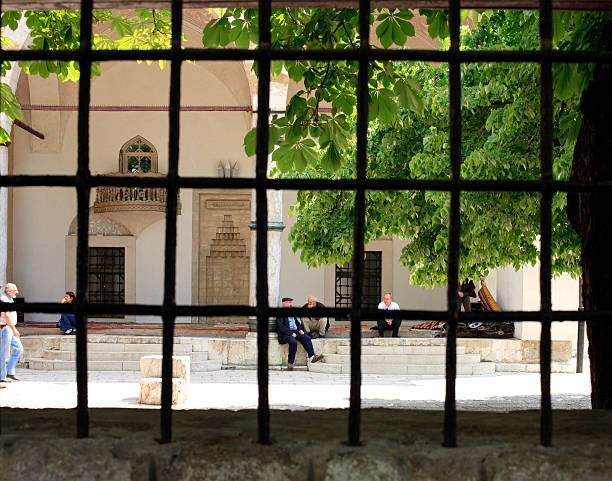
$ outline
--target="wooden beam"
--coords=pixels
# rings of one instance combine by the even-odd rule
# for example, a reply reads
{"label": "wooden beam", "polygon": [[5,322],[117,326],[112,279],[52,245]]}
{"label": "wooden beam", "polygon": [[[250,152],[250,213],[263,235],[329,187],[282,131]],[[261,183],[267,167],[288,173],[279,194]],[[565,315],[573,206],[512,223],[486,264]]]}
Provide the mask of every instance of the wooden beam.
{"label": "wooden beam", "polygon": [[36,130],[18,119],[14,119],[13,121],[14,125],[19,127],[31,134],[42,140],[46,139],[45,138],[44,134]]}
{"label": "wooden beam", "polygon": [[[67,10],[80,8],[80,0],[2,0],[2,10]],[[538,9],[540,0],[463,0],[461,4],[462,8],[471,9]],[[272,0],[272,8],[299,7],[337,8],[341,7],[353,8],[358,6],[358,0]],[[95,0],[94,7],[98,9],[107,8],[123,9],[130,8],[170,8],[171,1],[167,0]],[[392,7],[397,8],[410,8],[441,9],[448,8],[449,0],[371,0],[372,8]],[[557,10],[593,10],[612,11],[612,0],[552,0],[552,7]],[[257,8],[258,2],[254,0],[183,0],[184,8],[240,7],[245,8]]]}

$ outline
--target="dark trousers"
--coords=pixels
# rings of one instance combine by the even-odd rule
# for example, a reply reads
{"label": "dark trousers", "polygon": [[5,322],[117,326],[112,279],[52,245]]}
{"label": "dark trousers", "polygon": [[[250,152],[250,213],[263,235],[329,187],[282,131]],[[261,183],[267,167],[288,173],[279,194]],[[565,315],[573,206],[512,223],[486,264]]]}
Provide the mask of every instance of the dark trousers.
{"label": "dark trousers", "polygon": [[457,309],[460,313],[461,312],[461,308],[462,304],[465,312],[470,312],[471,310],[471,305],[470,296],[466,293],[464,293],[464,297],[457,296]]}
{"label": "dark trousers", "polygon": [[76,329],[76,324],[75,315],[73,314],[67,313],[63,313],[58,324],[59,324],[59,328],[63,331],[65,331],[71,329]]}
{"label": "dark trousers", "polygon": [[289,348],[288,357],[288,363],[293,364],[295,360],[295,356],[297,351],[297,346],[298,340],[306,351],[309,358],[314,355],[314,350],[312,344],[311,339],[308,335],[304,334],[300,334],[296,331],[291,331],[297,334],[295,338],[291,336],[285,336],[283,343],[287,343]]}
{"label": "dark trousers", "polygon": [[401,325],[402,319],[393,319],[391,325],[387,324],[386,320],[382,319],[378,319],[377,324],[379,335],[380,337],[384,337],[384,330],[393,330],[392,337],[399,337],[399,329]]}

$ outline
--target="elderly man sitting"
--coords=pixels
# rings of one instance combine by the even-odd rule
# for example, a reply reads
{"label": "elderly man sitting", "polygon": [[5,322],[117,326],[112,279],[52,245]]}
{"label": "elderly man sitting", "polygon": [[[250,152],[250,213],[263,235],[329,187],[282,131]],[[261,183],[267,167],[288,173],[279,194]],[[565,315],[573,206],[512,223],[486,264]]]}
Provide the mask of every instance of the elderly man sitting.
{"label": "elderly man sitting", "polygon": [[[326,332],[329,327],[329,323],[327,317],[302,317],[301,321],[305,331],[312,338],[323,338],[326,336]],[[318,302],[315,296],[309,296],[307,303],[303,307],[313,308],[316,307],[325,307],[322,303]]]}
{"label": "elderly man sitting", "polygon": [[[298,340],[306,350],[309,361],[313,363],[323,359],[324,355],[315,355],[310,337],[306,335],[299,320],[294,317],[277,317],[277,326],[278,340],[279,344],[283,344],[287,343],[289,348],[288,359],[288,369],[293,370]],[[292,307],[292,303],[293,299],[289,297],[282,298],[283,307],[288,308]]]}

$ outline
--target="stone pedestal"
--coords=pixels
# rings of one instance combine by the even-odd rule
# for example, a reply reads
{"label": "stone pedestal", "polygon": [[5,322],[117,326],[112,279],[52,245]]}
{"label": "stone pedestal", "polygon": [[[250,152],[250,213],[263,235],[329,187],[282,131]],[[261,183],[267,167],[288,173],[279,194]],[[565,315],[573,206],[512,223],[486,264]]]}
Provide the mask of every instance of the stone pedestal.
{"label": "stone pedestal", "polygon": [[[140,390],[139,401],[141,404],[156,405],[161,405],[162,382],[161,378],[142,378],[140,381]],[[187,399],[187,392],[188,388],[184,379],[180,378],[172,378],[172,403],[173,405],[185,403]]]}
{"label": "stone pedestal", "polygon": [[[161,405],[162,377],[162,355],[153,355],[151,356],[145,356],[140,359],[141,375],[139,400],[141,404]],[[189,356],[173,356],[172,361],[172,404],[180,404],[186,402],[190,377],[190,360]]]}

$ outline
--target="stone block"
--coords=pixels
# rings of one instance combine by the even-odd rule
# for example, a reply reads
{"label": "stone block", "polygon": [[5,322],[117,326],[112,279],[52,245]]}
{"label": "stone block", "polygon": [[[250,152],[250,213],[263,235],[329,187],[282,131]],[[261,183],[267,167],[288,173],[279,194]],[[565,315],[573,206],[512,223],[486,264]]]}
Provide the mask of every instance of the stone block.
{"label": "stone block", "polygon": [[[161,378],[162,372],[162,355],[153,355],[151,356],[143,356],[140,360],[140,366],[141,378]],[[172,377],[184,379],[188,386],[189,385],[190,379],[190,358],[187,356],[173,356],[172,361]]]}
{"label": "stone block", "polygon": [[232,365],[243,365],[246,363],[245,354],[245,345],[246,343],[244,339],[228,339],[227,342],[228,346],[227,353],[228,351],[227,364]]}
{"label": "stone block", "polygon": [[[144,378],[140,380],[140,387],[139,402],[142,404],[157,405],[161,405],[162,378]],[[172,378],[172,405],[186,403],[187,397],[188,385],[184,378]]]}

